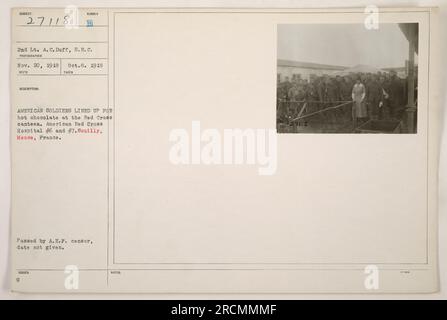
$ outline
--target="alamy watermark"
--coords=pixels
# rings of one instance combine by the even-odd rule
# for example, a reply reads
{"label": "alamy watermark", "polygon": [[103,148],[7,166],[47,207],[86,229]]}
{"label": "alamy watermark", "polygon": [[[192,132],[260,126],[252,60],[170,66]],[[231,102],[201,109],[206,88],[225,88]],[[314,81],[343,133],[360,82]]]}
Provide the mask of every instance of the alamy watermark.
{"label": "alamy watermark", "polygon": [[371,30],[378,30],[379,28],[379,8],[374,5],[370,5],[365,7],[364,12],[366,16],[364,20],[364,25],[366,29]]}
{"label": "alamy watermark", "polygon": [[366,265],[364,269],[364,274],[366,274],[364,281],[364,286],[366,290],[378,290],[379,288],[379,269],[377,265]]}
{"label": "alamy watermark", "polygon": [[79,288],[79,270],[77,266],[75,265],[67,265],[64,270],[64,272],[66,276],[64,280],[64,286],[66,290],[78,290]]}
{"label": "alamy watermark", "polygon": [[179,128],[171,130],[168,141],[173,142],[169,152],[169,159],[172,164],[179,165],[197,165],[201,164],[208,165],[257,165],[259,175],[271,175],[275,174],[277,167],[277,134],[275,129],[253,129],[249,128],[243,129],[225,129],[221,130],[209,128],[202,130],[200,121],[192,121],[190,133],[187,129]]}
{"label": "alamy watermark", "polygon": [[66,29],[78,29],[79,27],[79,10],[77,6],[73,5],[67,5],[64,10],[65,14],[64,19],[64,24]]}

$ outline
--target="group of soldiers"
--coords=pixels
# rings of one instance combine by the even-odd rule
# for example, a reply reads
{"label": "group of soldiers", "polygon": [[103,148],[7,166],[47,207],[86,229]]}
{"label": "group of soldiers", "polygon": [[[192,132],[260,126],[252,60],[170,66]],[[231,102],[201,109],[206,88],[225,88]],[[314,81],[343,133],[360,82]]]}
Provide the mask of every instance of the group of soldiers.
{"label": "group of soldiers", "polygon": [[291,78],[278,79],[277,88],[277,122],[287,125],[299,123],[318,122],[342,124],[353,120],[352,103],[347,103],[354,100],[353,88],[356,83],[360,83],[364,88],[364,102],[367,112],[367,116],[360,120],[375,119],[399,119],[406,104],[406,80],[398,77],[395,72],[380,72],[376,73],[359,73],[344,75],[310,77],[310,80],[304,79],[298,74]]}

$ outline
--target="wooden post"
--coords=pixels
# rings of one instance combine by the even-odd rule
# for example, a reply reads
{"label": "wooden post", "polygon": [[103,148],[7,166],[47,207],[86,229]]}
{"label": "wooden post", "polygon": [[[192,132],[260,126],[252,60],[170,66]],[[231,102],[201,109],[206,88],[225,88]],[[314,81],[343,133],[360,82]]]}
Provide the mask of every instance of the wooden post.
{"label": "wooden post", "polygon": [[417,110],[414,104],[415,75],[414,73],[415,69],[414,62],[415,55],[416,31],[416,24],[409,24],[409,53],[408,72],[408,76],[407,80],[408,88],[407,92],[408,102],[406,111],[407,115],[407,127],[408,133],[416,133],[416,114]]}

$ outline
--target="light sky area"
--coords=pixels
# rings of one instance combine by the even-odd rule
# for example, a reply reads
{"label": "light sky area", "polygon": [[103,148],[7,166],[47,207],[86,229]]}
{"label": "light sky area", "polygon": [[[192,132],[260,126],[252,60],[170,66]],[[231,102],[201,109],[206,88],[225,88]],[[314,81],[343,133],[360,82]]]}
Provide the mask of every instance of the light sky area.
{"label": "light sky area", "polygon": [[403,67],[408,57],[408,41],[397,24],[380,24],[378,30],[367,30],[363,24],[284,24],[278,26],[278,58],[303,62],[309,62],[350,67],[360,64],[372,66],[377,68],[396,67]]}

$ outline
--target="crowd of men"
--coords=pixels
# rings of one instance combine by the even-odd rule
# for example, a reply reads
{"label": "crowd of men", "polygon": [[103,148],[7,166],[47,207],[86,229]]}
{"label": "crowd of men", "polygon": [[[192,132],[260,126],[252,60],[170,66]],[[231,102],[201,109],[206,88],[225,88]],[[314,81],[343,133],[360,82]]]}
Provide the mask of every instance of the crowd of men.
{"label": "crowd of men", "polygon": [[[353,88],[355,84],[360,82],[364,87],[365,95],[362,103],[366,105],[367,115],[362,121],[370,119],[400,119],[407,103],[406,80],[398,77],[395,72],[379,72],[375,73],[352,73],[348,75],[322,76],[313,77],[309,80],[303,78],[298,74],[291,78],[278,79],[277,88],[277,122],[287,125],[304,116],[305,122],[318,121],[322,122],[341,123],[353,120],[352,104],[346,102],[353,100]],[[331,108],[339,105],[344,105],[339,108]],[[310,114],[315,116],[305,116]]]}

